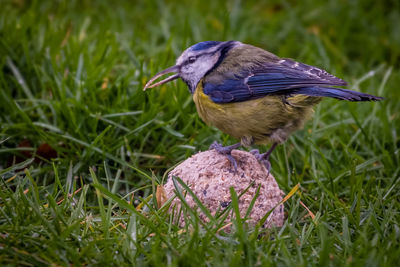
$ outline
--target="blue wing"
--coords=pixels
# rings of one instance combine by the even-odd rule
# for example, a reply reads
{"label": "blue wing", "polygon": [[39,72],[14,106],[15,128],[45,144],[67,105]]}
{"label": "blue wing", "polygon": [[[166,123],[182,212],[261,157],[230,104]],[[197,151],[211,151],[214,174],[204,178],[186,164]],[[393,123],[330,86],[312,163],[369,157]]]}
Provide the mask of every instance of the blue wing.
{"label": "blue wing", "polygon": [[268,63],[254,69],[245,71],[243,73],[232,75],[221,83],[216,83],[204,81],[203,86],[204,93],[210,97],[215,103],[227,103],[244,101],[270,95],[289,95],[300,94],[312,96],[329,97],[345,100],[355,101],[378,100],[381,98],[358,92],[331,87],[329,86],[343,86],[348,83],[320,69],[288,59],[284,59],[274,63]]}

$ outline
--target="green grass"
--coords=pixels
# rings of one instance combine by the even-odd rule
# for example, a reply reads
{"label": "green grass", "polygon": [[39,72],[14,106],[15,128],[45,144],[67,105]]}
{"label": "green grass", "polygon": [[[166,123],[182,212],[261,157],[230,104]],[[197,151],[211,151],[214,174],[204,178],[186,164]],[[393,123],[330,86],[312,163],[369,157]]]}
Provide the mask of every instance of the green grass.
{"label": "green grass", "polygon": [[[168,4],[161,1],[46,1],[2,0],[0,7],[0,263],[14,265],[133,265],[171,266],[304,265],[393,266],[400,261],[400,113],[400,33],[400,5],[398,1],[253,1],[178,1]],[[234,231],[228,234],[217,231],[223,220],[223,215],[206,224],[199,221],[197,212],[186,209],[182,211],[192,228],[180,229],[164,208],[158,209],[155,203],[155,190],[167,169],[200,150],[206,150],[215,139],[231,145],[235,140],[206,125],[199,119],[187,88],[181,81],[143,92],[143,85],[152,74],[173,64],[176,57],[188,46],[201,40],[238,40],[267,49],[276,54],[321,67],[349,82],[350,88],[385,97],[384,101],[377,103],[351,103],[327,99],[317,107],[312,120],[272,154],[272,171],[282,189],[287,193],[299,182],[300,190],[285,205],[287,220],[282,228],[267,230],[248,229],[240,219],[233,219]],[[58,154],[54,159],[44,152],[43,143],[48,145]],[[313,221],[299,202],[303,201],[316,216]],[[237,195],[233,194],[234,204],[227,212],[235,212]],[[177,189],[185,185],[175,182]]]}

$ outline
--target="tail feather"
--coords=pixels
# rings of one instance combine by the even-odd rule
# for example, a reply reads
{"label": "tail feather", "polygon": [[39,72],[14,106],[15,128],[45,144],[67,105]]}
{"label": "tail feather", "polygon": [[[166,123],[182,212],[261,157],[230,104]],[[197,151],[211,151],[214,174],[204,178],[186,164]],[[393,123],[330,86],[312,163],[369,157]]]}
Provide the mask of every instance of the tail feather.
{"label": "tail feather", "polygon": [[378,101],[383,99],[383,97],[379,97],[368,94],[350,90],[330,87],[305,87],[303,88],[298,88],[293,91],[294,94],[300,94],[312,96],[329,97],[338,99],[342,100],[355,101]]}

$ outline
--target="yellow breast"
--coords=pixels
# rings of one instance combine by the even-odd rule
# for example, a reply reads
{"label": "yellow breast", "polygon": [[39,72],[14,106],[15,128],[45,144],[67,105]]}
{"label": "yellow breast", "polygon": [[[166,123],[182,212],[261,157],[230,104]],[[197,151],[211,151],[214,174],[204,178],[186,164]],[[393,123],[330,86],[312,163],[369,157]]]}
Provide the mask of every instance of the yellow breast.
{"label": "yellow breast", "polygon": [[256,99],[240,102],[220,104],[213,102],[203,91],[202,81],[200,82],[195,91],[193,97],[199,115],[203,121],[240,140],[246,145],[253,143],[283,142],[287,139],[288,135],[302,126],[305,119],[311,114],[313,105],[320,101],[320,98],[301,95],[296,95],[284,100],[282,96],[268,96]]}

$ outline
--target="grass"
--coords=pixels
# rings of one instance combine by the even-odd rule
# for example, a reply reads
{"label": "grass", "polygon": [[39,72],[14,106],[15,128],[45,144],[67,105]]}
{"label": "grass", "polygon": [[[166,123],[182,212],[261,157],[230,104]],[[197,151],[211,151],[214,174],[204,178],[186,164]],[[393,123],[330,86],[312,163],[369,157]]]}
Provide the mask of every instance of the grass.
{"label": "grass", "polygon": [[[161,1],[51,1],[3,0],[0,11],[0,258],[1,265],[134,265],[171,266],[302,265],[393,266],[400,262],[400,154],[400,101],[400,40],[398,32],[400,9],[398,1],[290,1],[179,1],[168,3]],[[269,230],[248,229],[239,218],[233,220],[234,232],[227,234],[217,231],[223,220],[217,217],[208,225],[199,221],[197,212],[189,209],[182,210],[191,228],[179,228],[165,208],[158,209],[155,200],[155,190],[167,169],[200,150],[206,150],[214,139],[230,145],[234,140],[203,123],[198,117],[187,89],[181,81],[143,92],[143,85],[151,75],[171,64],[184,48],[199,41],[233,39],[259,46],[279,55],[322,67],[349,82],[350,88],[385,97],[384,101],[377,103],[351,103],[327,99],[317,107],[312,120],[272,154],[273,173],[282,189],[287,193],[299,182],[300,190],[285,203],[287,219],[283,227]],[[316,217],[312,220],[299,201],[306,204]],[[176,183],[177,190],[184,185]]]}

